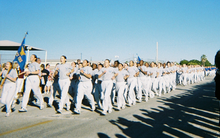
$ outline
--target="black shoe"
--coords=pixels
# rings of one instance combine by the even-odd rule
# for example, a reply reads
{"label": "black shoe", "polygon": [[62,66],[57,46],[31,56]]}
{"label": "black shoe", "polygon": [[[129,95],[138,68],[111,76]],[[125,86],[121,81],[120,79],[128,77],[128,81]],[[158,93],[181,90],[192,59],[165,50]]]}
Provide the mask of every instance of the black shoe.
{"label": "black shoe", "polygon": [[13,108],[12,107],[11,112],[13,112],[17,109]]}
{"label": "black shoe", "polygon": [[57,114],[61,114],[61,110],[58,109],[57,112]]}
{"label": "black shoe", "polygon": [[48,109],[49,108],[52,108],[52,105],[51,104],[47,104]]}

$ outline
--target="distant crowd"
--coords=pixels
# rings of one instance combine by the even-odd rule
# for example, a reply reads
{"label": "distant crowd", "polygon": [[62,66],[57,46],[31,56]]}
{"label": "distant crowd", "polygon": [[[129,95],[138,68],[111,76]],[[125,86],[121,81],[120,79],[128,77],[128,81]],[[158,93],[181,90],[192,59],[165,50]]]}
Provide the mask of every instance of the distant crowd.
{"label": "distant crowd", "polygon": [[33,54],[30,58],[30,63],[27,64],[24,70],[21,70],[17,62],[8,62],[1,65],[0,70],[1,68],[0,76],[2,93],[1,98],[1,102],[5,104],[6,112],[6,117],[10,115],[11,112],[15,110],[15,104],[20,97],[22,97],[21,109],[19,109],[19,112],[27,112],[27,105],[33,103],[39,107],[42,110],[45,104],[42,97],[49,96],[46,105],[49,108],[53,108],[56,95],[58,94],[60,98],[57,113],[61,115],[64,108],[64,106],[67,111],[71,109],[76,114],[80,114],[82,101],[84,97],[88,100],[92,111],[98,109],[102,111],[101,114],[105,115],[112,112],[113,109],[120,111],[127,107],[133,106],[138,102],[147,101],[151,98],[165,94],[175,90],[177,85],[188,85],[199,82],[204,80],[205,76],[214,76],[216,72],[216,67],[207,67],[205,68],[199,65],[178,65],[172,62],[163,63],[147,62],[140,60],[139,62],[129,61],[129,63],[122,63],[117,60],[113,64],[107,59],[102,63],[94,64],[96,63],[91,63],[87,60],[82,61],[79,59],[70,64],[66,63],[67,57],[63,55],[60,59],[60,63],[57,63],[55,67],[51,69],[50,64],[41,64],[40,58]]}

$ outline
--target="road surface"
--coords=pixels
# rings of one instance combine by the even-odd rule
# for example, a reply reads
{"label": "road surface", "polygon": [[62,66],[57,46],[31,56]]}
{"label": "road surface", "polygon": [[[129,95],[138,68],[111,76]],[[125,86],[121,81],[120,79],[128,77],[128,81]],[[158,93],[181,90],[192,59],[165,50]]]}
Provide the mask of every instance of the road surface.
{"label": "road surface", "polygon": [[[99,137],[101,138],[116,137],[120,138],[127,137],[143,138],[150,137],[148,138],[163,137],[163,138],[170,137],[220,137],[220,127],[218,126],[219,102],[214,96],[214,86],[213,77],[206,77],[205,81],[187,86],[177,86],[176,90],[162,96],[151,99],[147,102],[138,103],[131,107],[127,107],[121,111],[113,111],[112,113],[105,116],[100,115],[101,110],[97,110],[94,112],[90,111],[90,107],[85,105],[84,104],[80,115],[76,115],[71,111],[65,111],[64,109],[62,114],[56,114],[55,108],[45,108],[41,110],[37,107],[33,105],[27,106],[28,112],[26,113],[17,113],[21,105],[16,105],[16,111],[12,113],[9,117],[5,117],[5,112],[0,112],[0,137],[53,137],[60,137],[64,138],[68,137],[85,138],[95,138]],[[49,95],[44,95],[46,101]],[[0,103],[1,110],[3,110],[3,105]],[[57,102],[60,99],[56,98]]]}

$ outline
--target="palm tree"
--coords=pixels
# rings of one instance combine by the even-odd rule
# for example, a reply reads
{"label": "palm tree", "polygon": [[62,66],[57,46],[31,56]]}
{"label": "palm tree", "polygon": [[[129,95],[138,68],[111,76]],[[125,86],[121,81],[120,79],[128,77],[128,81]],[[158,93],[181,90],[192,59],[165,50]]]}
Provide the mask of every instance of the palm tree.
{"label": "palm tree", "polygon": [[206,63],[207,59],[206,55],[203,54],[201,57],[201,61],[203,66],[205,66],[205,61]]}

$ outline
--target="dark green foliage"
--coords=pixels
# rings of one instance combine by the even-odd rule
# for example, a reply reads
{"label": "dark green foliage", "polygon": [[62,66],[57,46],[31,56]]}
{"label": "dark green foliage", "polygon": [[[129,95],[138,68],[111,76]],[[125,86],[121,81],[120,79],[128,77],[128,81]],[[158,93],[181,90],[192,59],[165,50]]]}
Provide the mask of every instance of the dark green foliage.
{"label": "dark green foliage", "polygon": [[189,63],[189,61],[184,59],[185,60],[181,60],[180,63],[180,65],[187,64]]}

